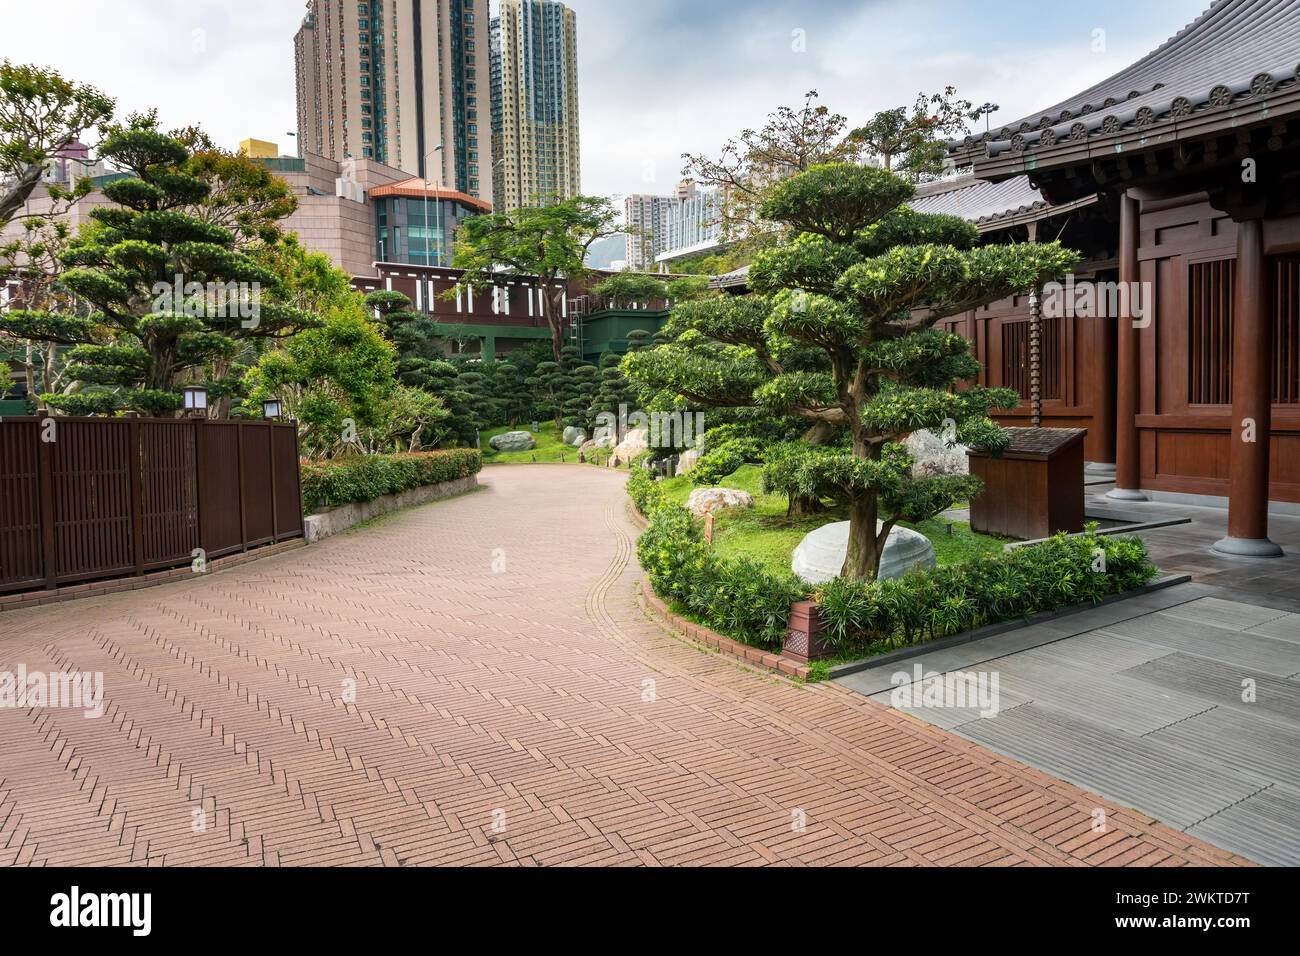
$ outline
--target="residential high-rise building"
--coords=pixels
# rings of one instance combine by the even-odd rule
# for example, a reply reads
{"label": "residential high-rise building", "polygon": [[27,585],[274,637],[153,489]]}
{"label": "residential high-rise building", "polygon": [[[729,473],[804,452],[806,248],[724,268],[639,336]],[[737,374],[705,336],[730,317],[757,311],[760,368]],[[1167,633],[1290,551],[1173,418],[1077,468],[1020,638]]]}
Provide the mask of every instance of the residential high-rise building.
{"label": "residential high-rise building", "polygon": [[307,14],[295,40],[299,148],[304,152],[321,155],[341,163],[348,159],[369,159],[423,178],[435,186],[453,189],[491,203],[493,182],[490,174],[489,1],[482,0],[309,0]]}
{"label": "residential high-rise building", "polygon": [[685,251],[704,250],[717,245],[721,240],[721,194],[719,190],[698,191],[692,186],[676,204],[668,217],[664,239],[656,255],[679,255]]}
{"label": "residential high-rise building", "polygon": [[491,65],[493,190],[498,210],[540,206],[581,194],[576,14],[557,0],[500,0],[499,16],[493,19]]}
{"label": "residential high-rise building", "polygon": [[625,199],[626,245],[628,268],[637,271],[649,271],[656,263],[686,253],[706,250],[718,244],[721,236],[721,195],[718,190],[700,191],[694,182],[684,179],[676,187],[672,196],[634,194]]}
{"label": "residential high-rise building", "polygon": [[634,271],[643,271],[652,266],[657,256],[664,251],[668,233],[670,219],[679,202],[675,197],[635,194],[625,198],[626,255],[627,267]]}

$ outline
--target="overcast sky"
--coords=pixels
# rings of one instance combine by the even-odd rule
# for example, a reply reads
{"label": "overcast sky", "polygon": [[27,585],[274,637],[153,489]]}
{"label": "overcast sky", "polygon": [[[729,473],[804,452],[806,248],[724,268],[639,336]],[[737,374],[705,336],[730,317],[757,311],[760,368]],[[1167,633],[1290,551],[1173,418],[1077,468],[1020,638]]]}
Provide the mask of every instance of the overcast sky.
{"label": "overcast sky", "polygon": [[[647,0],[570,0],[578,15],[584,192],[614,196],[635,192],[668,192],[680,176],[682,152],[713,152],[745,126],[758,126],[773,107],[798,103],[807,90],[818,89],[825,104],[859,123],[879,109],[910,103],[918,91],[934,91],[950,83],[976,104],[991,100],[1003,106],[995,121],[1009,121],[1057,102],[1127,65],[1157,46],[1201,12],[1207,0]],[[227,147],[248,136],[278,142],[286,153],[297,149],[285,132],[295,129],[293,39],[306,5],[298,0],[0,0],[0,57],[56,67],[69,77],[95,84],[117,98],[120,112],[156,106],[168,127],[199,123]]]}

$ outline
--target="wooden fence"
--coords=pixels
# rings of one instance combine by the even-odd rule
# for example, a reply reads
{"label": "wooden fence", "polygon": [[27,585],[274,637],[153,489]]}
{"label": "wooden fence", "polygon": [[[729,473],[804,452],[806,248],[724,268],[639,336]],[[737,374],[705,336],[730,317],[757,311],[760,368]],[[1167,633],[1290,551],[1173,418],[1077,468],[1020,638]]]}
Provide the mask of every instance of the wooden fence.
{"label": "wooden fence", "polygon": [[303,535],[297,426],[274,422],[23,417],[0,420],[0,593],[64,586],[103,579],[134,576],[191,563],[200,555],[208,560]]}

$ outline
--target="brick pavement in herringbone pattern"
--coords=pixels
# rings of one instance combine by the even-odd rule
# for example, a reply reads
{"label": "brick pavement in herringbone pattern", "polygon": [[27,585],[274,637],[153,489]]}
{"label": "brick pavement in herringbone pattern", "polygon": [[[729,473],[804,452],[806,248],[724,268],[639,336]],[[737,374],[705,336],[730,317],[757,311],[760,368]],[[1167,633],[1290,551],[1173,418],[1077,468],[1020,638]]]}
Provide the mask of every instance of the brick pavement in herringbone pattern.
{"label": "brick pavement in herringbone pattern", "polygon": [[[837,687],[797,685],[683,643],[648,619],[636,599],[638,574],[620,474],[593,469],[538,466],[488,469],[479,493],[403,513],[319,545],[178,584],[0,615],[0,670],[103,672],[107,710],[97,721],[71,709],[0,710],[0,865],[815,865],[888,864],[1033,865],[1229,863],[1228,854]],[[1095,809],[1107,812],[1105,832],[1093,831]]]}

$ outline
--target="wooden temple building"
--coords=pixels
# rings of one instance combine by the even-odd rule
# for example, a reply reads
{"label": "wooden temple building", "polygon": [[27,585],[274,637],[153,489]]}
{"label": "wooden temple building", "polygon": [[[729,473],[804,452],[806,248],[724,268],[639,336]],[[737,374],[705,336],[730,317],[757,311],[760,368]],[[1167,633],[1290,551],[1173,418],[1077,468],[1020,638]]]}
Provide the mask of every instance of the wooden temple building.
{"label": "wooden temple building", "polygon": [[[1268,536],[1269,512],[1300,514],[1300,0],[1218,0],[1200,17],[1139,62],[1067,100],[985,134],[950,144],[954,160],[970,174],[920,188],[914,209],[964,215],[993,242],[1061,240],[1085,257],[1073,283],[1102,282],[1115,293],[1091,297],[1102,309],[1073,309],[1070,288],[1048,309],[1048,297],[1019,296],[944,322],[974,341],[986,384],[1017,388],[1026,401],[1008,423],[1028,424],[1031,393],[1040,398],[1043,425],[1087,428],[1085,454],[1094,469],[1115,469],[1116,499],[1167,500],[1228,506],[1228,531],[1216,551],[1264,558],[1282,553]],[[1037,344],[1041,362],[1028,361]],[[1031,383],[1030,365],[1042,370]]]}

